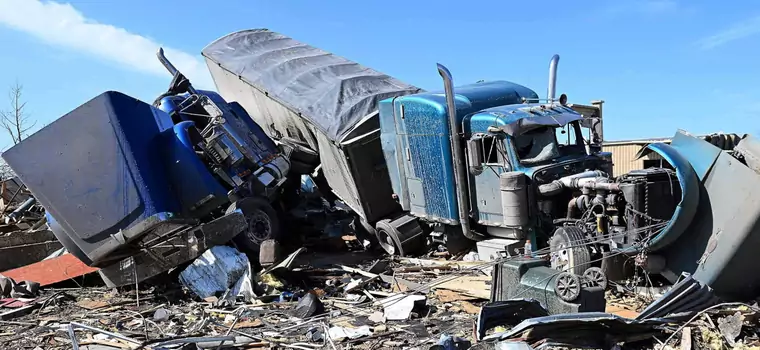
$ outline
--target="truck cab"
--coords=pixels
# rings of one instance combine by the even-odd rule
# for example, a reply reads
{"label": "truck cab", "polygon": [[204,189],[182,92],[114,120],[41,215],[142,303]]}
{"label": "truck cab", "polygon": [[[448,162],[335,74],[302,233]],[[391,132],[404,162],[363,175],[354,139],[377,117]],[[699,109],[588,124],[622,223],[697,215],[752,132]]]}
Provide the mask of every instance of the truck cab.
{"label": "truck cab", "polygon": [[[474,184],[473,193],[470,202],[474,218],[478,224],[485,225],[490,236],[515,239],[524,239],[539,228],[546,227],[551,230],[552,216],[565,209],[567,201],[563,204],[555,198],[548,202],[536,192],[537,186],[571,175],[590,170],[600,170],[606,173],[611,173],[609,155],[598,151],[599,146],[588,143],[590,130],[582,126],[583,117],[571,108],[561,104],[542,104],[534,103],[506,105],[485,109],[464,118],[463,127],[466,142],[469,183]],[[513,208],[518,202],[509,203],[510,196],[502,193],[519,191],[502,182],[516,181],[523,176],[526,190],[524,201],[519,202],[527,211]],[[510,213],[519,212],[519,217],[509,218]]]}
{"label": "truck cab", "polygon": [[[505,81],[493,81],[457,87],[454,95],[455,121],[450,121],[445,93],[437,92],[416,94],[380,101],[381,137],[393,188],[402,210],[429,223],[434,228],[446,233],[460,234],[462,221],[458,214],[459,200],[456,186],[464,186],[468,218],[474,225],[469,236],[483,238],[494,237],[521,240],[538,234],[551,235],[553,215],[564,215],[561,211],[567,207],[567,201],[545,200],[537,191],[537,185],[551,182],[565,176],[592,170],[605,170],[612,166],[608,156],[598,153],[599,147],[585,141],[584,133],[594,133],[584,126],[584,116],[567,105],[564,96],[561,103],[536,103],[538,96],[534,91],[521,85]],[[456,180],[456,166],[466,166],[465,183]],[[455,147],[460,147],[466,156],[458,161],[453,160]],[[453,122],[459,131],[453,138],[449,127]],[[459,146],[452,147],[452,141],[458,141]]]}

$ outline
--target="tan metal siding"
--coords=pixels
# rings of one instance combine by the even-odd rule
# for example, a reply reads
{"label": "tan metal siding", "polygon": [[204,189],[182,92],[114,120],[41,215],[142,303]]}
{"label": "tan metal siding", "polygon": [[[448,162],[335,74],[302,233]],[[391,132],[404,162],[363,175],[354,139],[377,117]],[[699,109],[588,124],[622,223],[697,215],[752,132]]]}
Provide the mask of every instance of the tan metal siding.
{"label": "tan metal siding", "polygon": [[625,144],[603,145],[603,151],[612,153],[613,167],[613,176],[616,177],[629,172],[632,170],[641,169],[644,167],[644,160],[653,160],[662,159],[658,154],[653,153],[639,159],[635,159],[636,155],[643,145],[639,144],[630,144]]}

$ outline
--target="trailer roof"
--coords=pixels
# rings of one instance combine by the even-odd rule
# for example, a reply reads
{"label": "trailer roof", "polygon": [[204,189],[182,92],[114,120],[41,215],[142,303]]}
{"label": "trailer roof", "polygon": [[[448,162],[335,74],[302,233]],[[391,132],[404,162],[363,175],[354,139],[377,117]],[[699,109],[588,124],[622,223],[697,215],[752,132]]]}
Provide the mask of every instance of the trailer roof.
{"label": "trailer roof", "polygon": [[379,100],[415,93],[421,89],[349,60],[303,43],[267,29],[254,29],[232,33],[213,42],[202,50],[202,55],[297,113],[317,127],[332,140],[340,140],[365,116],[377,110]]}

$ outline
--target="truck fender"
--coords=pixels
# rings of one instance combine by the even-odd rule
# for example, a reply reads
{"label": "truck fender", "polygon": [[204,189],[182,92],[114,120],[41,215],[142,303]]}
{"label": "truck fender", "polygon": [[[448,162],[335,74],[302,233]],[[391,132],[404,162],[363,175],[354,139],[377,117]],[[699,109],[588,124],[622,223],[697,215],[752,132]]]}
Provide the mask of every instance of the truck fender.
{"label": "truck fender", "polygon": [[[681,199],[674,212],[672,217],[666,226],[652,238],[648,246],[649,251],[655,252],[666,247],[680,237],[686,230],[693,220],[698,208],[700,193],[700,184],[698,176],[689,161],[675,148],[669,144],[661,143],[651,143],[639,152],[639,157],[643,156],[654,151],[674,167],[681,187]],[[634,246],[627,248],[627,253],[634,253],[640,248]]]}

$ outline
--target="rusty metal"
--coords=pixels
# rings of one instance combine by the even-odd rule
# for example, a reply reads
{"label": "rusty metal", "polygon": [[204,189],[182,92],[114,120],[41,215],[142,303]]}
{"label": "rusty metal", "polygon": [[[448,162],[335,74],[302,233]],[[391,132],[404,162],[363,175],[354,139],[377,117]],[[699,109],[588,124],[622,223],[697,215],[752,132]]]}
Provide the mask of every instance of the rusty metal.
{"label": "rusty metal", "polygon": [[52,259],[46,260],[11,270],[0,273],[2,275],[17,280],[30,280],[39,282],[41,286],[45,286],[98,271],[98,268],[89,267],[71,254],[66,254]]}

